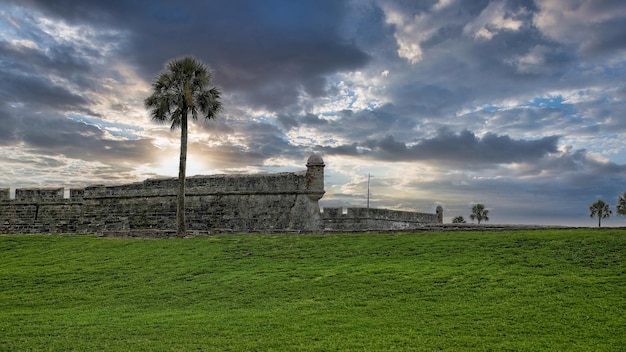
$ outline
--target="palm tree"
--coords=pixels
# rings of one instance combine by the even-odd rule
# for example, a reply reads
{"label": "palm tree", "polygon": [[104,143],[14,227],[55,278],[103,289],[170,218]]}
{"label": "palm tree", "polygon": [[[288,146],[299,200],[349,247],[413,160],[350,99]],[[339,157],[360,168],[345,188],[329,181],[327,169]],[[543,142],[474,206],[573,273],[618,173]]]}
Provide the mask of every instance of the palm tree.
{"label": "palm tree", "polygon": [[626,215],[626,192],[625,192],[620,196],[618,198],[616,207],[617,213],[617,214],[622,215]]}
{"label": "palm tree", "polygon": [[452,223],[466,223],[466,221],[463,216],[456,216],[456,217],[452,219]]}
{"label": "palm tree", "polygon": [[489,220],[488,213],[489,215],[489,210],[485,209],[485,205],[478,203],[472,207],[472,212],[470,216],[471,217],[472,221],[476,219],[479,225],[480,224],[482,220],[487,221]]}
{"label": "palm tree", "polygon": [[152,120],[163,123],[171,123],[171,130],[181,127],[180,145],[179,182],[177,197],[177,237],[184,237],[186,233],[185,216],[185,184],[188,129],[188,117],[189,111],[194,120],[198,119],[199,113],[206,119],[213,119],[222,108],[220,97],[221,93],[219,89],[211,86],[212,72],[205,64],[191,57],[186,57],[179,59],[173,60],[168,63],[165,70],[152,83],[153,92],[144,102],[146,108],[150,110]]}
{"label": "palm tree", "polygon": [[601,219],[606,218],[608,218],[612,213],[609,204],[605,202],[602,200],[598,200],[589,207],[590,215],[592,218],[597,216],[598,218],[598,227],[601,227]]}

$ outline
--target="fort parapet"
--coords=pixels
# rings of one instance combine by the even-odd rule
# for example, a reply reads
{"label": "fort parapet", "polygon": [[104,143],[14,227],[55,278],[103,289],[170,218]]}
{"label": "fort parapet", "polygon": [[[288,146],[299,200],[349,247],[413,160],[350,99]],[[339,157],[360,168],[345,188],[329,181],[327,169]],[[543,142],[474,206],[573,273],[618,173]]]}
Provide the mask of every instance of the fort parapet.
{"label": "fort parapet", "polygon": [[[186,179],[186,218],[188,231],[217,232],[291,232],[352,231],[386,229],[415,228],[431,222],[437,222],[437,215],[394,211],[382,209],[349,209],[346,216],[335,208],[327,208],[321,214],[318,201],[324,196],[324,163],[321,157],[313,155],[308,159],[306,171],[270,174],[194,176]],[[10,199],[10,189],[0,189],[0,231],[6,233],[98,233],[148,231],[172,231],[176,229],[176,200],[177,178],[159,178],[117,186],[93,185],[80,189],[69,189],[69,198],[64,198],[64,188],[24,188],[15,190],[15,199]]]}
{"label": "fort parapet", "polygon": [[414,229],[422,227],[426,224],[440,223],[438,214],[423,213],[373,208],[348,208],[345,214],[342,208],[326,208],[323,209],[322,217],[325,231],[341,232],[362,231],[403,230]]}

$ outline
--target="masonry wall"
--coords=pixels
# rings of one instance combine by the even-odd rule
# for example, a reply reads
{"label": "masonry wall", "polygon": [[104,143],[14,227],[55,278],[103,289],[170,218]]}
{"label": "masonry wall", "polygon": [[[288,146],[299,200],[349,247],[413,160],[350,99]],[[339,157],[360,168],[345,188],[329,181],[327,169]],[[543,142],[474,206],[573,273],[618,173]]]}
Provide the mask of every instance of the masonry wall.
{"label": "masonry wall", "polygon": [[[67,233],[76,232],[77,226],[80,222],[81,207],[81,203],[62,198],[63,192],[61,188],[61,199],[56,199],[37,200],[35,196],[39,191],[45,196],[60,189],[51,190],[47,189],[27,189],[29,190],[18,189],[16,192],[16,200],[11,200],[7,198],[0,202],[0,232],[5,233]],[[28,194],[28,197],[17,197],[21,194]]]}
{"label": "masonry wall", "polygon": [[[321,227],[318,200],[311,200],[310,196],[324,192],[306,188],[306,172],[265,175],[223,175],[187,178],[186,205],[186,218],[188,230],[193,231],[319,231]],[[111,187],[95,186],[86,188],[83,197],[83,218],[89,220],[77,228],[79,232],[98,232],[123,231],[143,229],[176,229],[176,191],[177,179],[146,180],[142,183]]]}
{"label": "masonry wall", "polygon": [[[177,178],[163,178],[116,186],[95,185],[84,188],[70,190],[70,199],[63,198],[64,188],[45,188],[17,189],[15,199],[11,200],[8,189],[0,189],[0,231],[7,233],[96,233],[124,231],[151,230],[176,230],[176,200]],[[318,201],[323,195],[323,160],[313,155],[309,160],[306,172],[248,175],[218,175],[189,177],[186,181],[186,219],[189,231],[247,232],[252,231],[322,231],[322,226]]]}
{"label": "masonry wall", "polygon": [[[349,208],[344,215],[341,208],[325,208],[321,215],[318,201],[324,194],[324,162],[319,156],[313,155],[307,160],[307,171],[286,173],[247,175],[218,175],[189,177],[186,181],[186,218],[188,231],[223,232],[307,232],[385,230],[418,228],[427,223],[441,223],[442,214],[427,214],[379,209]],[[64,188],[38,188],[16,189],[14,199],[10,199],[10,189],[0,189],[0,233],[98,233],[145,231],[149,232],[176,231],[177,178],[162,178],[116,186],[94,185],[80,189],[70,189],[68,198],[64,198]]]}
{"label": "masonry wall", "polygon": [[347,212],[343,214],[343,208],[324,208],[322,215],[323,226],[325,231],[348,231],[346,232],[359,231],[408,230],[415,229],[423,227],[427,224],[441,223],[441,213],[433,214],[391,210],[387,209],[367,208],[347,208]]}

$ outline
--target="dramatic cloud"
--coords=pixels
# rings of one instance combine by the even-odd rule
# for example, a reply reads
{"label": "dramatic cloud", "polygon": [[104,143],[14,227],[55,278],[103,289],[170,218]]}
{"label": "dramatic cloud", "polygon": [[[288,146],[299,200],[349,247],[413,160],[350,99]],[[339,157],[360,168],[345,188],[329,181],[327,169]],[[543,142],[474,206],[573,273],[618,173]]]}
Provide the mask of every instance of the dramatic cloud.
{"label": "dramatic cloud", "polygon": [[491,2],[487,7],[483,9],[480,15],[465,25],[463,30],[464,34],[474,37],[476,39],[482,39],[489,40],[502,31],[519,31],[524,24],[524,20],[519,17],[523,17],[528,12],[523,8],[514,12],[508,9],[505,2]]}
{"label": "dramatic cloud", "polygon": [[373,157],[377,159],[389,161],[429,161],[443,163],[467,164],[467,167],[472,167],[477,165],[522,162],[533,162],[543,157],[547,154],[557,152],[558,137],[554,136],[545,137],[539,140],[532,141],[522,140],[514,140],[507,136],[500,136],[490,133],[480,138],[476,137],[472,132],[465,130],[457,135],[446,129],[441,129],[435,138],[421,140],[420,142],[409,146],[405,143],[396,141],[392,135],[380,140],[368,140],[361,144],[355,143],[348,145],[327,148],[321,147],[321,152],[356,156],[360,155]]}
{"label": "dramatic cloud", "polygon": [[[62,19],[76,26],[96,25],[97,30],[119,28],[120,32],[127,33],[126,41],[119,44],[132,51],[131,59],[146,79],[150,79],[163,68],[164,59],[190,54],[204,58],[215,68],[219,83],[227,89],[245,90],[254,103],[262,103],[272,107],[279,107],[296,100],[292,87],[301,87],[312,94],[319,91],[325,75],[341,70],[354,70],[364,65],[368,60],[368,56],[338,32],[342,20],[350,9],[345,2],[332,0],[300,2],[296,4],[289,0],[251,1],[188,1],[185,6],[169,1],[153,1],[147,9],[144,4],[121,1],[107,3],[74,1],[64,2],[33,0],[32,4],[45,13]],[[291,99],[280,100],[285,94]]]}
{"label": "dramatic cloud", "polygon": [[539,10],[535,14],[533,20],[535,25],[544,35],[556,41],[579,46],[581,50],[587,54],[592,55],[600,51],[613,51],[617,48],[626,49],[626,38],[624,34],[626,29],[626,24],[623,20],[626,16],[626,9],[620,0],[579,0],[575,1],[561,0],[536,0]]}
{"label": "dramatic cloud", "polygon": [[[433,211],[436,205],[444,205],[447,221],[458,214],[467,216],[472,203],[483,202],[491,209],[493,222],[530,222],[593,225],[586,214],[587,206],[599,197],[612,204],[626,183],[626,3],[616,0],[425,0],[355,0],[184,1],[157,0],[146,3],[127,1],[8,0],[0,4],[0,187],[59,186],[128,182],[157,175],[176,175],[179,133],[152,122],[143,105],[153,79],[170,59],[192,54],[215,69],[215,84],[222,88],[225,111],[215,120],[192,124],[189,139],[188,173],[267,172],[303,169],[309,153],[321,153],[327,165],[326,189],[321,206],[364,206],[367,175],[372,175],[372,205],[407,210]],[[614,217],[605,224],[624,224],[626,218]]]}

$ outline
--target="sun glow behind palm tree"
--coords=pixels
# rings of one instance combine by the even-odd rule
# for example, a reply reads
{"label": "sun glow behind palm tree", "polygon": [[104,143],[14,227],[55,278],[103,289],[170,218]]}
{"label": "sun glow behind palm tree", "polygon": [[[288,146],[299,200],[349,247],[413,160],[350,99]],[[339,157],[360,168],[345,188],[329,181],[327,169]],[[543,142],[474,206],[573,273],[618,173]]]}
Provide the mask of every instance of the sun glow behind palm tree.
{"label": "sun glow behind palm tree", "polygon": [[[169,176],[174,177],[178,175],[179,163],[176,153],[172,153],[171,155],[164,156],[157,165],[153,168],[152,172],[162,176]],[[205,163],[201,161],[199,157],[189,154],[187,158],[187,164],[186,169],[187,177],[197,175],[205,175],[217,173],[217,170],[209,168]]]}
{"label": "sun glow behind palm tree", "polygon": [[180,129],[180,141],[179,182],[177,194],[177,237],[184,237],[186,233],[185,214],[185,183],[187,172],[188,144],[188,118],[190,113],[193,120],[198,120],[199,114],[204,119],[214,119],[223,107],[220,100],[221,92],[217,87],[211,87],[212,74],[208,66],[192,57],[185,57],[180,59],[172,60],[166,66],[166,70],[159,75],[153,82],[153,93],[144,100],[145,107],[149,109],[153,121],[170,124],[172,130]]}

